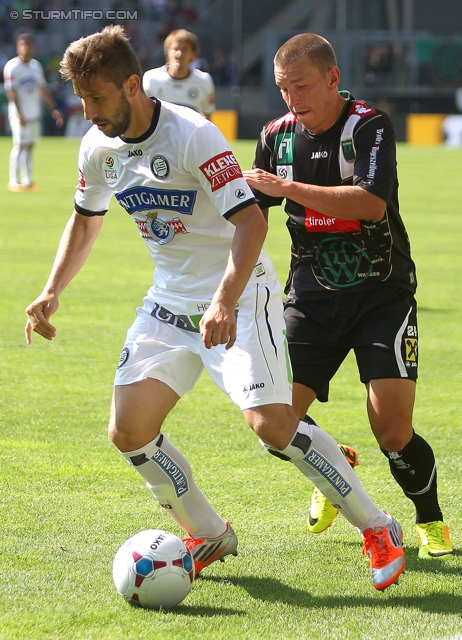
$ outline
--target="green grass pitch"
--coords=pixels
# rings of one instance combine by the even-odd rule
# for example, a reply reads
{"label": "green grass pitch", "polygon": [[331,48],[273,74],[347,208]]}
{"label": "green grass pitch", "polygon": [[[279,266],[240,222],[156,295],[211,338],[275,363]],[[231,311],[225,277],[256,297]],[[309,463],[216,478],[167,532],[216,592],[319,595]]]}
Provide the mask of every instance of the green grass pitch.
{"label": "green grass pitch", "polygon": [[[238,411],[204,376],[170,415],[163,430],[188,456],[199,485],[220,513],[231,521],[240,538],[239,556],[211,566],[195,584],[185,601],[169,613],[130,608],[117,594],[112,583],[111,566],[116,549],[129,536],[145,528],[165,528],[181,536],[181,531],[155,503],[138,475],[107,440],[106,430],[113,375],[126,330],[152,279],[152,264],[135,227],[115,201],[111,206],[101,234],[84,269],[62,295],[59,312],[52,318],[59,332],[52,344],[35,335],[31,347],[24,342],[25,307],[41,290],[49,273],[60,235],[73,207],[78,141],[60,138],[42,138],[35,150],[35,176],[41,191],[11,194],[6,189],[11,138],[0,138],[0,257],[2,310],[0,314],[0,441],[0,640],[220,640],[435,639],[455,637],[462,632],[462,509],[460,476],[462,469],[462,252],[462,149],[399,145],[400,201],[417,265],[420,336],[420,373],[414,428],[431,442],[437,456],[440,502],[456,548],[454,556],[432,562],[418,561],[413,508],[392,479],[366,421],[364,392],[351,357],[345,362],[334,381],[329,405],[315,406],[313,415],[337,440],[357,447],[360,461],[357,472],[376,503],[394,515],[403,525],[409,567],[398,583],[382,594],[373,590],[367,560],[361,556],[361,536],[340,516],[328,532],[319,536],[308,535],[305,522],[312,488],[292,466],[265,454]],[[273,258],[282,283],[286,276],[289,246],[283,210],[272,210],[266,249]],[[243,168],[250,168],[255,142],[239,141],[231,144]]]}

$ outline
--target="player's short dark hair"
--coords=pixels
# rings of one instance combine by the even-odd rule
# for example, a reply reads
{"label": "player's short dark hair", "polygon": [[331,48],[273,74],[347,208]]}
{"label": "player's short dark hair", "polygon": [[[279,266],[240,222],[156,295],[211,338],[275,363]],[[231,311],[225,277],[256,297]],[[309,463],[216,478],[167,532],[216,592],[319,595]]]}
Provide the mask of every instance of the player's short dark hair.
{"label": "player's short dark hair", "polygon": [[17,42],[26,40],[33,43],[34,41],[34,37],[32,33],[27,31],[23,31],[18,34],[16,38],[16,44]]}
{"label": "player's short dark hair", "polygon": [[293,62],[302,56],[307,56],[311,63],[315,66],[324,74],[331,68],[337,66],[337,61],[335,52],[331,44],[323,37],[313,33],[305,33],[294,36],[281,46],[274,57],[274,62],[275,66],[284,66],[289,63]]}
{"label": "player's short dark hair", "polygon": [[191,47],[197,58],[200,51],[200,47],[199,40],[196,35],[185,29],[178,29],[169,33],[169,34],[164,41],[164,54],[166,59],[168,52],[173,42],[177,41],[182,42],[187,42]]}
{"label": "player's short dark hair", "polygon": [[142,72],[140,64],[121,25],[109,25],[100,32],[81,38],[73,42],[67,47],[60,64],[60,71],[63,81],[72,80],[85,81],[95,74],[101,75],[105,81],[113,83],[120,89],[127,78],[134,74],[142,78]]}

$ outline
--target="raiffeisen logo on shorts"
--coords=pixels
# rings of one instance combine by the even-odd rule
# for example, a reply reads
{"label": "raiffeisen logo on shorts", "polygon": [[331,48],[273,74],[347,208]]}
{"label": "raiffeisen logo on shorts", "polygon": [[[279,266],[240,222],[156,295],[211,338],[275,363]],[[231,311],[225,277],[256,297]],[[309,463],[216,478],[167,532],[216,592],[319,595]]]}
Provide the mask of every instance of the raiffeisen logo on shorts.
{"label": "raiffeisen logo on shorts", "polygon": [[238,163],[234,155],[231,151],[227,151],[216,156],[215,156],[199,167],[211,185],[212,192],[216,191],[235,179],[243,177]]}

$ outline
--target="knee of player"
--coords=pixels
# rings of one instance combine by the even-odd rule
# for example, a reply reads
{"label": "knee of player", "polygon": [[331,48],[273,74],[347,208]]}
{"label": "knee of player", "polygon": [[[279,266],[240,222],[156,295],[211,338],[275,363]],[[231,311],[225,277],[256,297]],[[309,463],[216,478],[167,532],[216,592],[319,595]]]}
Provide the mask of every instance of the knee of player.
{"label": "knee of player", "polygon": [[159,436],[160,430],[160,426],[155,424],[144,424],[134,419],[133,420],[121,418],[118,421],[113,412],[110,418],[108,429],[108,436],[112,443],[123,453],[135,451],[144,447],[149,443],[153,441]]}
{"label": "knee of player", "polygon": [[292,439],[297,427],[299,420],[289,406],[287,411],[284,405],[268,405],[254,410],[248,410],[244,411],[244,415],[248,424],[260,439],[265,443],[278,450],[285,449]]}
{"label": "knee of player", "polygon": [[124,452],[133,450],[137,448],[136,444],[133,440],[129,431],[120,427],[116,421],[114,417],[111,416],[108,427],[108,436],[110,440],[120,451]]}
{"label": "knee of player", "polygon": [[254,430],[258,437],[265,443],[271,447],[277,450],[282,450],[286,448],[292,438],[291,439],[291,435],[287,435],[282,431],[279,430],[271,425],[266,425],[266,426],[257,430]]}
{"label": "knee of player", "polygon": [[378,440],[379,446],[384,450],[388,452],[396,452],[400,451],[407,445],[410,440],[412,436],[412,428],[409,434],[406,429],[406,431],[396,431],[390,430],[382,434]]}
{"label": "knee of player", "polygon": [[113,442],[117,439],[118,435],[118,431],[117,426],[114,419],[111,416],[111,418],[108,425],[108,436],[111,442]]}

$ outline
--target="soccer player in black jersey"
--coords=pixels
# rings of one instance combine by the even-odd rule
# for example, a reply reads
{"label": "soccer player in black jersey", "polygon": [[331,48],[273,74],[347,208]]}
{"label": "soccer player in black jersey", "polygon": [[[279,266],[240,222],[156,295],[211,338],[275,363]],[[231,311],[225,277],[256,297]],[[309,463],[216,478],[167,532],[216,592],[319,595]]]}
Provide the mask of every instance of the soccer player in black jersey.
{"label": "soccer player in black jersey", "polygon": [[[292,241],[290,270],[286,286],[285,318],[294,377],[293,404],[297,414],[303,418],[315,399],[325,403],[328,399],[329,383],[350,350],[354,349],[361,380],[367,387],[367,411],[371,427],[383,454],[387,457],[392,475],[415,506],[420,558],[440,557],[452,553],[452,544],[438,501],[435,457],[430,445],[413,430],[412,420],[418,367],[416,302],[414,296],[417,282],[407,233],[399,212],[395,137],[392,125],[386,113],[340,89],[340,74],[334,50],[328,41],[318,35],[307,33],[290,38],[278,51],[274,59],[275,80],[289,109],[287,114],[266,124],[259,140],[253,169],[243,172],[266,216],[270,207],[285,202],[287,225]],[[327,529],[337,514],[337,509],[315,488],[310,509],[309,529],[317,534]]]}

